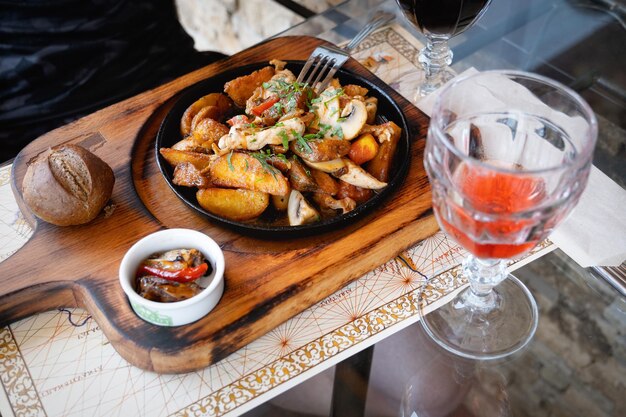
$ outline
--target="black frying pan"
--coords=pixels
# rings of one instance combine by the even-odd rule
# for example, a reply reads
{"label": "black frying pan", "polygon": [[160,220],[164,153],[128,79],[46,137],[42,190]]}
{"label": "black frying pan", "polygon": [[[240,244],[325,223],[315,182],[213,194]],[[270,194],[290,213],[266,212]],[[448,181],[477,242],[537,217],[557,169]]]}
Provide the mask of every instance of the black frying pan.
{"label": "black frying pan", "polygon": [[[226,219],[204,210],[198,203],[196,197],[197,188],[177,186],[172,182],[174,170],[160,154],[159,149],[163,147],[170,147],[182,139],[180,132],[180,120],[187,107],[204,95],[215,92],[222,92],[225,83],[237,77],[247,74],[268,65],[264,62],[234,68],[206,79],[185,89],[164,119],[157,134],[155,146],[157,163],[168,184],[177,196],[189,206],[211,220],[234,229],[239,232],[257,237],[272,238],[300,237],[337,229],[363,216],[375,208],[402,183],[408,170],[410,160],[409,143],[409,129],[405,118],[400,108],[385,91],[367,79],[345,70],[339,70],[336,74],[342,85],[355,84],[368,88],[369,95],[378,98],[378,114],[382,115],[402,128],[402,136],[397,147],[394,163],[395,168],[387,185],[369,200],[357,206],[353,211],[314,223],[298,226],[289,226],[278,223],[268,207],[268,213],[252,221],[242,222]],[[301,61],[288,61],[287,69],[291,71],[297,75],[305,63]]]}

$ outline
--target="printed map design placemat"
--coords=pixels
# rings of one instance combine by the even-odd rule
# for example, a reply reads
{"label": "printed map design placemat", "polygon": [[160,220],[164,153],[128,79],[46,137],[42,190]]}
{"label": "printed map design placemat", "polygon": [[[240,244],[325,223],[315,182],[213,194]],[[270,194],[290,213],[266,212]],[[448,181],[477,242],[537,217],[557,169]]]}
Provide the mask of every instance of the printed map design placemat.
{"label": "printed map design placemat", "polygon": [[[420,288],[426,284],[425,308],[430,312],[450,300],[466,283],[459,275],[459,264],[466,254],[441,232],[425,240],[284,323],[257,340],[214,365],[200,371],[181,375],[160,375],[135,368],[118,355],[89,314],[81,309],[64,309],[36,315],[0,329],[0,412],[3,417],[16,416],[196,416],[238,415],[297,384],[298,380],[310,377],[332,366],[344,358],[417,321]],[[384,81],[411,100],[414,92],[422,77],[417,57],[421,45],[400,27],[394,25],[372,34],[353,55]],[[0,167],[0,261],[9,256],[27,241],[33,233],[19,213],[9,183],[11,166]],[[547,240],[527,258],[511,265],[512,269],[554,248]]]}

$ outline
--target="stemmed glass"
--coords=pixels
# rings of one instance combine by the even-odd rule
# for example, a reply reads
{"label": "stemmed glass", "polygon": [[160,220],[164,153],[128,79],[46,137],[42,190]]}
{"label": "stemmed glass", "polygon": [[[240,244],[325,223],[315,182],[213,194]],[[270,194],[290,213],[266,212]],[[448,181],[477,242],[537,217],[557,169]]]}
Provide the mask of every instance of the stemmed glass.
{"label": "stemmed glass", "polygon": [[454,75],[449,68],[453,55],[447,42],[450,38],[459,34],[471,26],[486,10],[491,0],[395,0],[409,22],[426,36],[427,44],[419,54],[419,60],[422,64],[425,72],[425,80],[418,88],[417,94],[418,98],[426,96],[451,79]]}
{"label": "stemmed glass", "polygon": [[462,272],[471,284],[450,303],[423,317],[421,321],[427,333],[438,343],[451,352],[473,359],[490,359],[503,357],[520,349],[532,338],[538,322],[537,306],[528,289],[518,280],[506,272],[507,259],[525,254],[546,238],[555,226],[561,222],[576,204],[586,184],[597,134],[597,122],[591,109],[575,92],[556,82],[538,75],[511,71],[492,71],[480,73],[454,81],[443,89],[435,103],[429,127],[424,162],[432,187],[434,212],[441,228],[471,254],[464,262]]}

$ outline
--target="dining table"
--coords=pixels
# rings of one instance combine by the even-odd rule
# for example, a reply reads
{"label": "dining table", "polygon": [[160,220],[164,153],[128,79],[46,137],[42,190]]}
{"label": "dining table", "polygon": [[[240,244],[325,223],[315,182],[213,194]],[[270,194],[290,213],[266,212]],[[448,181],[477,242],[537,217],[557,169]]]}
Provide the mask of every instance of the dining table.
{"label": "dining table", "polygon": [[[468,284],[461,273],[465,250],[436,228],[415,236],[401,232],[402,224],[389,222],[399,230],[387,230],[382,245],[361,254],[352,271],[348,260],[329,264],[326,280],[333,280],[333,267],[342,285],[321,297],[302,297],[284,320],[271,319],[272,327],[256,333],[206,366],[182,372],[161,372],[118,352],[106,334],[97,302],[82,307],[61,307],[23,317],[0,328],[0,416],[336,416],[466,417],[517,416],[626,416],[626,265],[579,264],[567,245],[556,244],[549,237],[524,257],[510,261],[508,269],[528,287],[539,307],[539,323],[532,341],[519,352],[498,360],[470,360],[447,352],[428,337],[419,323],[420,309],[426,314],[449,302]],[[573,88],[590,104],[598,120],[599,132],[593,163],[622,197],[626,186],[626,21],[626,6],[618,0],[492,0],[485,13],[472,27],[450,40],[454,72],[512,69],[542,74]],[[308,46],[310,37],[344,46],[379,9],[394,14],[396,19],[373,33],[351,52],[352,62],[406,102],[406,116],[427,118],[428,109],[422,107],[416,89],[425,76],[418,58],[426,38],[404,18],[394,0],[348,0],[308,17],[297,25],[264,42],[297,41]],[[21,211],[14,194],[13,174],[20,168],[7,160],[0,168],[0,265],[24,248],[35,233],[30,215]],[[421,157],[426,126],[420,126],[412,144],[412,158]],[[188,85],[202,80],[200,70],[182,77]],[[617,214],[617,230],[625,225],[626,209]],[[367,258],[382,260],[369,268]],[[175,95],[167,86],[158,91]],[[391,204],[390,211],[403,209]],[[262,313],[254,318],[263,323]],[[353,227],[345,233],[359,233]],[[81,132],[69,130],[77,138]]]}

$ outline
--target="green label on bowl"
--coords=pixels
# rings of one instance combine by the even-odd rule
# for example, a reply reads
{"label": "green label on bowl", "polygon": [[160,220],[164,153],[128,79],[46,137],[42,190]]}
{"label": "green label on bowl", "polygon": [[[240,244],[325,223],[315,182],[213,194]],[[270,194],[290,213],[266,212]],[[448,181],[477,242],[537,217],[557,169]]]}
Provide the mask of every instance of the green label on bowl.
{"label": "green label on bowl", "polygon": [[173,325],[173,319],[169,316],[160,314],[157,311],[151,310],[141,305],[135,303],[131,303],[135,311],[139,316],[145,320],[154,324],[160,325],[171,326]]}

